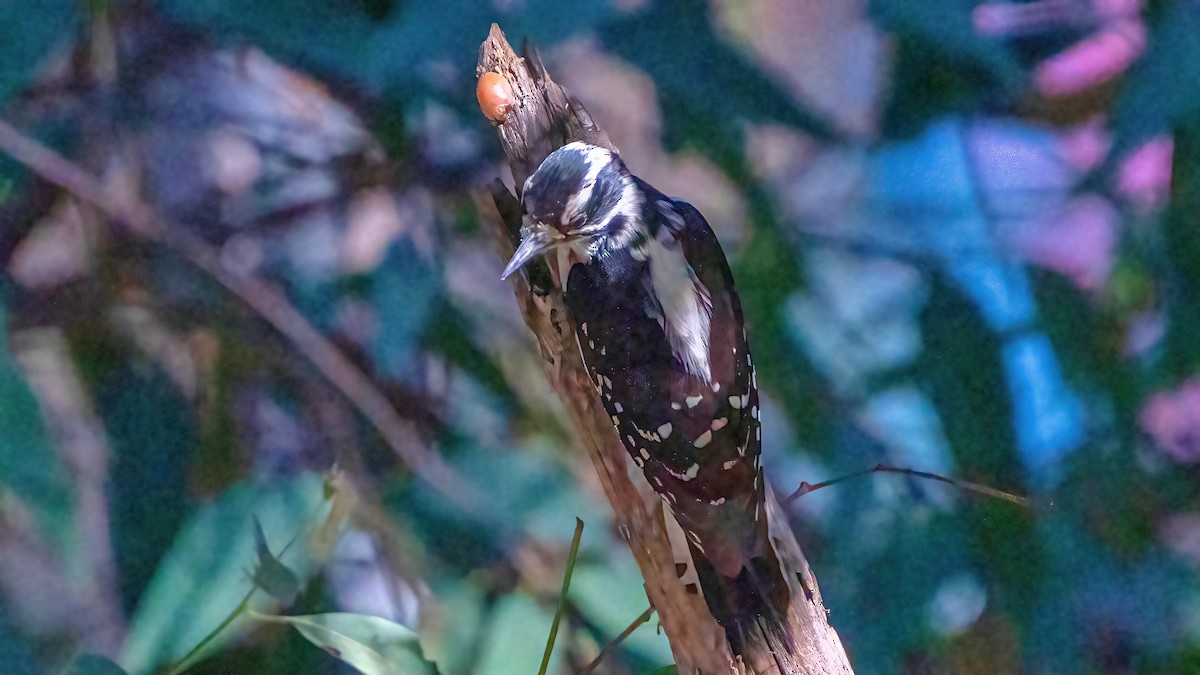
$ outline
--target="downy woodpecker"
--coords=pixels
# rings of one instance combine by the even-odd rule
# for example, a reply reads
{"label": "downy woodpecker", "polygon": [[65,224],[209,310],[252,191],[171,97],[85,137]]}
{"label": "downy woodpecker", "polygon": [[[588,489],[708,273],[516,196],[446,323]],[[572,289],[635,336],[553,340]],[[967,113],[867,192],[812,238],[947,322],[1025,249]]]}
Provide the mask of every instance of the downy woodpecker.
{"label": "downy woodpecker", "polygon": [[743,313],[727,260],[711,228],[694,206],[667,197],[629,172],[615,152],[576,141],[553,152],[526,181],[521,196],[527,220],[520,245],[504,271],[506,278],[543,253],[556,265],[587,370],[625,448],[686,533],[704,599],[736,647],[750,630],[780,624],[790,596],[768,536],[760,455],[761,437],[755,371],[745,332]]}

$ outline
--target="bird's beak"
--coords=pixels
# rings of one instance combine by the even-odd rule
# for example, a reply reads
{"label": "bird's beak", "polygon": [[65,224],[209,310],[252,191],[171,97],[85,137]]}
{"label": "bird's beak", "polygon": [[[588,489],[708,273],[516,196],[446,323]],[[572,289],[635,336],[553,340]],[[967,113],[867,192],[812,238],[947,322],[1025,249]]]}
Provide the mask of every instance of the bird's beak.
{"label": "bird's beak", "polygon": [[538,256],[542,255],[564,241],[562,237],[550,227],[535,222],[533,226],[522,229],[522,241],[508,263],[502,274],[501,279],[506,279]]}

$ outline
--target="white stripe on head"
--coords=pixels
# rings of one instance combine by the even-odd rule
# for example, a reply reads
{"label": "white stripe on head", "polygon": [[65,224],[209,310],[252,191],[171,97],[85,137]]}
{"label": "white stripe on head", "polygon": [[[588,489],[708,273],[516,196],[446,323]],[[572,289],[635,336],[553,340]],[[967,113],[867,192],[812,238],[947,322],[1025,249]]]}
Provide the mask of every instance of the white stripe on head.
{"label": "white stripe on head", "polygon": [[[617,216],[624,216],[627,224],[641,223],[641,213],[643,205],[643,194],[632,179],[627,175],[622,175],[622,195],[612,209],[594,224],[584,228],[583,232],[592,232],[605,230]],[[636,229],[626,227],[623,232],[612,233],[616,238],[612,243],[612,248],[619,248],[625,246],[633,237]]]}
{"label": "white stripe on head", "polygon": [[613,153],[607,149],[580,142],[573,142],[561,148],[558,152],[573,152],[579,154],[588,168],[578,190],[569,198],[564,207],[561,217],[561,224],[566,226],[581,214],[591,199],[595,182],[600,172],[614,161]]}

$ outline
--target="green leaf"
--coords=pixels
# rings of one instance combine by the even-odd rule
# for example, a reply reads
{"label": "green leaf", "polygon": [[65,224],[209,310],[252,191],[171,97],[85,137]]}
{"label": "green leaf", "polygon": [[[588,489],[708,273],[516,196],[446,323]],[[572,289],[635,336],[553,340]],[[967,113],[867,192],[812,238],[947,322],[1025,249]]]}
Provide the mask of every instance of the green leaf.
{"label": "green leaf", "polygon": [[[375,86],[412,86],[428,63],[454,64],[460,72],[472,73],[480,43],[486,35],[489,24],[496,21],[503,27],[513,45],[529,39],[543,46],[569,38],[611,17],[616,12],[609,2],[565,3],[554,0],[528,0],[519,6],[519,11],[503,11],[496,3],[482,3],[475,0],[449,0],[442,2],[406,2],[374,36],[370,46],[371,70]],[[467,93],[471,89],[463,86],[460,91]]]}
{"label": "green leaf", "polygon": [[297,616],[266,615],[250,611],[249,616],[260,621],[291,625],[311,643],[367,675],[417,675],[436,672],[433,666],[422,656],[416,633],[401,625],[380,617],[351,613],[333,613]]}
{"label": "green leaf", "polygon": [[973,0],[909,0],[902,2],[875,0],[869,4],[872,18],[883,28],[895,35],[895,78],[890,87],[891,95],[884,114],[883,131],[887,137],[906,137],[919,133],[929,121],[951,112],[974,110],[1001,97],[1014,95],[1025,75],[1014,54],[1001,42],[980,36],[973,23],[972,13],[976,4]]}
{"label": "green leaf", "polygon": [[7,625],[7,618],[0,612],[0,663],[3,667],[4,675],[41,675],[46,671],[38,663],[26,638],[19,636],[13,626]]}
{"label": "green leaf", "polygon": [[440,291],[440,274],[425,256],[420,253],[409,238],[391,245],[383,262],[374,273],[371,282],[371,302],[375,309],[378,328],[372,351],[378,369],[394,376],[402,376],[411,365],[411,355],[431,316],[431,310],[445,302]]}
{"label": "green leaf", "polygon": [[111,528],[119,575],[119,588],[124,605],[131,609],[146,588],[195,502],[189,488],[188,471],[199,440],[191,405],[163,370],[131,361],[127,352],[91,335],[76,337],[76,360],[86,375],[91,368],[93,401],[103,422],[114,460],[110,473]]}
{"label": "green leaf", "polygon": [[[645,609],[648,601],[640,571],[631,557],[625,556],[615,560],[605,560],[604,564],[582,563],[575,569],[570,596],[574,605],[590,623],[595,625],[606,639],[616,637]],[[669,643],[665,635],[655,632],[653,621],[638,628],[622,644],[622,649],[635,651],[652,663],[660,663],[672,657]]]}
{"label": "green leaf", "polygon": [[773,364],[772,368],[759,368],[762,388],[778,400],[796,427],[797,432],[813,449],[833,451],[832,434],[835,421],[843,414],[836,404],[836,399],[812,358],[789,324],[787,309],[804,284],[800,258],[782,231],[763,216],[755,221],[756,233],[746,250],[734,263],[734,272],[749,327],[756,362]]}
{"label": "green leaf", "polygon": [[945,433],[965,478],[1002,488],[1020,484],[1015,451],[1015,436],[1011,403],[1001,357],[1002,338],[989,328],[976,306],[943,276],[935,275],[932,280],[929,300],[920,317],[925,350],[920,358],[920,371],[924,376],[930,396],[939,413]]}
{"label": "green leaf", "polygon": [[[997,488],[1022,494],[1022,471],[1017,457],[1013,405],[1002,360],[1003,338],[989,328],[976,306],[940,275],[933,276],[929,300],[919,319],[926,348],[920,359],[920,367],[963,478]],[[1021,592],[1040,579],[1040,550],[1033,532],[1034,514],[999,500],[970,501],[967,512],[973,517],[971,539],[973,551],[986,575],[985,579],[1013,591],[1008,609],[1019,613],[1028,612],[1033,595]]]}
{"label": "green leaf", "polygon": [[[322,478],[316,474],[304,474],[272,482],[248,482],[235,486],[215,501],[199,508],[180,531],[168,553],[162,559],[131,620],[120,661],[132,672],[149,672],[162,664],[178,660],[222,622],[254,586],[248,572],[256,559],[255,544],[250,521],[252,513],[260,519],[266,537],[286,542],[319,522],[323,501]],[[289,564],[300,578],[306,578],[311,568],[306,551],[299,546],[289,550]],[[245,620],[238,619],[208,647],[215,647],[246,628]],[[263,595],[255,595],[249,603],[249,608],[268,612],[275,602]]]}
{"label": "green leaf", "polygon": [[[1040,326],[1044,328],[1064,368],[1068,381],[1079,391],[1105,391],[1112,399],[1115,423],[1109,423],[1107,433],[1123,443],[1131,443],[1138,432],[1137,418],[1143,394],[1139,372],[1122,354],[1125,336],[1123,324],[1125,317],[1105,308],[1063,277],[1054,273],[1031,269],[1030,273],[1039,309]],[[1138,263],[1119,260],[1109,287],[1123,283],[1149,286],[1149,275],[1144,269],[1134,269]],[[1121,281],[1120,277],[1138,277],[1132,281]]]}
{"label": "green leaf", "polygon": [[127,675],[125,671],[106,657],[95,654],[81,654],[70,663],[61,675]]}
{"label": "green leaf", "polygon": [[790,94],[734,49],[723,42],[712,29],[707,5],[686,0],[666,0],[653,3],[649,9],[613,23],[599,32],[603,42],[612,52],[643,69],[654,81],[659,90],[666,123],[672,120],[671,113],[685,111],[691,116],[715,121],[719,127],[736,131],[739,120],[776,123],[802,130],[817,138],[829,139],[837,135],[828,121],[799,105]]}
{"label": "green leaf", "polygon": [[174,20],[202,29],[219,38],[248,38],[255,44],[273,51],[290,52],[291,56],[315,65],[348,74],[353,63],[370,64],[369,39],[375,27],[368,15],[349,6],[336,6],[313,0],[300,0],[289,3],[286,12],[273,2],[255,1],[232,3],[223,0],[164,0],[160,9]]}
{"label": "green leaf", "polygon": [[[521,4],[520,11],[505,12],[492,4],[468,0],[450,0],[438,3],[404,2],[382,15],[358,4],[336,6],[314,0],[289,2],[287,11],[281,13],[277,3],[264,0],[232,3],[222,0],[167,0],[162,7],[172,18],[202,28],[216,36],[249,38],[256,44],[286,57],[336,74],[369,91],[426,89],[423,79],[435,62],[442,69],[448,64],[460,73],[473,73],[477,51],[491,21],[501,22],[517,44],[526,36],[546,43],[562,40],[614,14],[609,3],[564,3],[551,0],[531,0]],[[460,87],[456,95],[464,102],[468,101],[472,87]]]}
{"label": "green leaf", "polygon": [[4,39],[0,41],[0,107],[15,93],[27,85],[38,73],[41,65],[54,48],[66,46],[74,28],[77,3],[67,2],[40,3],[35,6],[23,2],[3,1],[0,5],[0,26],[4,26]]}
{"label": "green leaf", "polygon": [[[0,495],[9,489],[33,512],[43,533],[58,545],[65,545],[70,529],[72,502],[70,481],[58,454],[49,442],[37,402],[5,344],[0,350]],[[0,335],[7,334],[4,310],[0,307]]]}
{"label": "green leaf", "polygon": [[446,299],[435,313],[430,317],[423,340],[424,348],[441,353],[451,364],[468,373],[485,389],[500,400],[505,412],[518,408],[519,402],[497,361],[477,345],[479,329],[469,321],[467,317]]}
{"label": "green leaf", "polygon": [[[465,574],[475,567],[491,565],[509,538],[527,533],[543,541],[570,542],[573,528],[562,517],[562,513],[574,513],[587,520],[605,520],[604,507],[577,488],[570,473],[537,453],[516,451],[512,449],[469,447],[456,450],[450,457],[454,468],[472,485],[477,494],[487,495],[489,510],[478,519],[464,519],[457,508],[423,482],[415,482],[392,509],[419,531],[433,554],[443,560],[443,574],[453,569]],[[585,551],[596,542],[584,546]]]}
{"label": "green leaf", "polygon": [[858,536],[833,536],[829,543],[827,572],[822,574],[822,591],[829,587],[825,602],[846,615],[837,628],[846,644],[855,644],[855,667],[862,673],[902,672],[902,655],[929,643],[929,602],[945,580],[972,568],[966,552],[970,532],[962,516],[946,513],[932,513],[913,502],[907,509],[894,502],[882,507],[869,496],[876,490],[866,480],[856,485],[847,484],[836,515],[838,534],[853,530]]}
{"label": "green leaf", "polygon": [[[544,646],[535,636],[543,634],[553,618],[553,614],[540,605],[535,599],[525,593],[517,592],[498,599],[492,614],[490,625],[485,632],[485,640],[474,673],[533,673],[542,657]],[[562,651],[552,654],[549,672],[560,672],[562,665]]]}
{"label": "green leaf", "polygon": [[477,644],[482,638],[488,591],[460,576],[446,577],[441,583],[431,583],[431,596],[437,600],[432,616],[427,616],[423,613],[420,628],[420,643],[424,654],[437,665],[440,673],[462,673],[475,672],[470,663],[475,654],[467,646]]}
{"label": "green leaf", "polygon": [[1171,203],[1160,228],[1162,255],[1167,267],[1163,276],[1171,289],[1168,296],[1174,300],[1167,304],[1167,328],[1164,343],[1164,355],[1160,369],[1166,371],[1160,378],[1170,382],[1195,373],[1200,367],[1200,304],[1194,301],[1200,289],[1200,239],[1195,236],[1195,219],[1200,207],[1200,121],[1194,120],[1180,128],[1176,135],[1172,171]]}
{"label": "green leaf", "polygon": [[258,563],[253,576],[255,584],[274,598],[285,605],[290,605],[294,600],[300,589],[300,582],[294,572],[281,562],[272,554],[257,516],[252,516],[253,532]]}
{"label": "green leaf", "polygon": [[944,58],[958,63],[961,68],[975,67],[992,76],[999,84],[1014,85],[1021,77],[1023,72],[1014,54],[1000,40],[981,37],[976,29],[973,17],[977,0],[912,0],[905,2],[895,2],[887,0],[873,0],[870,4],[870,16],[883,28],[902,38],[914,39],[924,44],[927,58]]}
{"label": "green leaf", "polygon": [[673,664],[659,668],[658,668],[651,672],[650,675],[678,675],[678,667],[674,663]]}
{"label": "green leaf", "polygon": [[1166,132],[1194,118],[1200,111],[1200,31],[1200,7],[1192,2],[1176,1],[1164,3],[1163,8],[1152,17],[1148,51],[1139,63],[1135,65],[1113,111],[1112,122],[1116,142],[1110,154],[1111,161],[1119,160],[1130,149],[1153,135]]}

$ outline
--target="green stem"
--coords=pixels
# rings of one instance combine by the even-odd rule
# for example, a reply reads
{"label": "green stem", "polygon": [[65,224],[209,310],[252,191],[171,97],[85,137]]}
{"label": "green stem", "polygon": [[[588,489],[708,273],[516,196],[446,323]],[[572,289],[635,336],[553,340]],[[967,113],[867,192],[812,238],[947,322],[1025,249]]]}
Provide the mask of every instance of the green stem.
{"label": "green stem", "polygon": [[582,520],[577,517],[575,530],[568,558],[562,586],[556,611],[551,627],[541,665],[539,675],[546,674],[562,616],[567,602],[567,595],[581,539],[584,524]]}
{"label": "green stem", "polygon": [[[239,616],[247,611],[251,599],[257,588],[253,583],[239,604],[209,633],[185,655],[181,658],[171,670],[168,675],[179,675],[188,669],[199,660],[199,656],[207,645],[211,642]],[[295,542],[303,531],[302,527],[281,550],[277,557],[282,557]]]}
{"label": "green stem", "polygon": [[242,600],[221,623],[208,634],[182,658],[176,664],[168,675],[178,675],[194,665],[202,651],[209,644],[239,616],[247,610],[250,600],[257,589],[256,585],[251,587]]}

